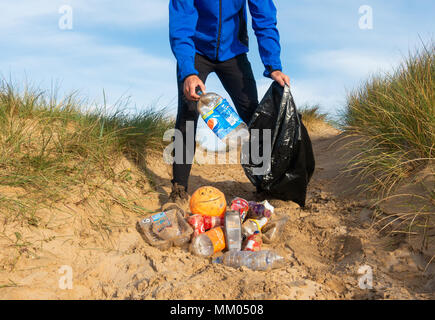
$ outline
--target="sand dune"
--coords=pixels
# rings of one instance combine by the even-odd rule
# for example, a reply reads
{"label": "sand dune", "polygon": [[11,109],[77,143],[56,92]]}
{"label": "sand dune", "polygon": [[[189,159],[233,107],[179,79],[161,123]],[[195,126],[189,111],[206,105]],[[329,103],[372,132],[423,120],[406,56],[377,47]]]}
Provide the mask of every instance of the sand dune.
{"label": "sand dune", "polygon": [[[384,237],[372,223],[373,200],[356,192],[356,182],[340,172],[346,159],[340,132],[326,126],[311,133],[317,162],[317,168],[309,188],[308,204],[304,211],[291,202],[272,200],[277,212],[289,216],[284,236],[279,242],[270,246],[286,257],[286,267],[268,272],[254,272],[245,268],[235,269],[213,264],[208,260],[192,256],[186,248],[172,248],[167,251],[161,251],[146,244],[134,227],[141,215],[114,199],[101,198],[111,207],[110,213],[101,210],[101,203],[85,196],[92,192],[98,194],[98,190],[76,189],[77,196],[38,213],[43,219],[38,228],[11,221],[0,221],[0,299],[7,299],[361,299],[433,299],[435,290],[435,266],[426,268],[429,257],[400,235]],[[139,206],[157,212],[170,191],[170,168],[154,155],[148,158],[146,175],[125,158],[115,171],[131,170],[132,180],[116,183],[110,186]],[[189,193],[204,185],[212,185],[224,192],[229,200],[236,195],[254,201],[254,188],[245,176],[240,165],[194,165],[189,187]],[[73,289],[60,289],[59,281],[63,275],[58,270],[64,265],[72,267]],[[365,266],[371,267],[373,275],[373,290],[361,289],[358,283]],[[25,190],[0,187],[0,194],[17,194]]]}

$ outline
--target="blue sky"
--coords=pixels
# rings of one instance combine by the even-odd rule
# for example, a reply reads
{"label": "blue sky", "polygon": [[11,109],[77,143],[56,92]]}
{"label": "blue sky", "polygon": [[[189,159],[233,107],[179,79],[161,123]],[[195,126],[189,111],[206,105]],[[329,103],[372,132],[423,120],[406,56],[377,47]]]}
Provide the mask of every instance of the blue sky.
{"label": "blue sky", "polygon": [[[131,96],[131,108],[141,109],[152,105],[168,107],[175,116],[176,104],[175,60],[169,47],[168,32],[168,0],[132,0],[114,1],[92,0],[15,0],[0,2],[0,73],[7,78],[11,75],[15,81],[26,79],[43,88],[50,88],[52,81],[58,81],[64,91],[78,90],[93,101],[101,102],[104,87],[110,105],[123,96]],[[345,103],[346,91],[355,87],[371,74],[383,70],[390,70],[409,50],[421,45],[420,37],[425,40],[433,38],[435,27],[435,2],[431,0],[274,0],[278,10],[278,28],[281,35],[283,70],[292,78],[292,89],[297,105],[320,103],[323,111],[335,114]],[[251,30],[250,37],[251,50],[249,54],[257,80],[260,96],[264,94],[271,81],[262,77],[263,67],[259,58],[255,37]],[[358,24],[360,17],[358,10],[363,4],[373,7],[373,30],[361,30]],[[59,8],[63,5],[70,5],[73,10],[73,30],[61,30],[58,25],[60,17]],[[212,75],[207,84],[207,89],[226,95],[216,77]]]}

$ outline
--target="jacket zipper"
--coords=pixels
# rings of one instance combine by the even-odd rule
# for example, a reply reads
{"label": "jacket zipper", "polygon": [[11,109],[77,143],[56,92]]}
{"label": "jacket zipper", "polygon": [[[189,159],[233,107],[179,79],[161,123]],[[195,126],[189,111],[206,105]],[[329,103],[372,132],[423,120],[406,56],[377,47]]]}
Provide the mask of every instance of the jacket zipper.
{"label": "jacket zipper", "polygon": [[219,50],[221,37],[222,21],[222,0],[219,0],[219,19],[218,36],[217,40],[216,57],[216,61],[218,60],[219,56]]}

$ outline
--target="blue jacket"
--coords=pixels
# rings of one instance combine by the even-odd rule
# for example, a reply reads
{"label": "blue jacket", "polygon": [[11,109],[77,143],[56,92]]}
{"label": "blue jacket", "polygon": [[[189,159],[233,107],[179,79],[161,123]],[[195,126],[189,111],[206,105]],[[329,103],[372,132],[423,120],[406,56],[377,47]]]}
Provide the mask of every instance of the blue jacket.
{"label": "blue jacket", "polygon": [[188,75],[199,74],[194,65],[195,52],[203,55],[214,61],[225,61],[248,51],[247,12],[247,1],[252,19],[252,25],[258,41],[260,55],[266,70],[263,74],[269,78],[272,71],[281,70],[279,35],[277,28],[276,8],[272,0],[170,0],[169,9],[170,44],[178,63],[178,80],[183,81]]}

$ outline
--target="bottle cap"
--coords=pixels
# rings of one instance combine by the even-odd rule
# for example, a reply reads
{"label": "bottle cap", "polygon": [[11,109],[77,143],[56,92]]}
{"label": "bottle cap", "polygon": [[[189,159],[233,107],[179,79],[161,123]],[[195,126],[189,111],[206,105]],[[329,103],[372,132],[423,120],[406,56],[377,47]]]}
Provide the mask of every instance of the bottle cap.
{"label": "bottle cap", "polygon": [[196,94],[200,96],[204,94],[198,85],[196,88]]}
{"label": "bottle cap", "polygon": [[212,260],[212,263],[217,264],[222,264],[223,262],[223,256],[219,256],[221,257],[218,257]]}

